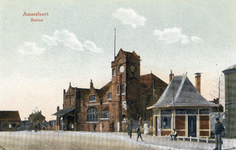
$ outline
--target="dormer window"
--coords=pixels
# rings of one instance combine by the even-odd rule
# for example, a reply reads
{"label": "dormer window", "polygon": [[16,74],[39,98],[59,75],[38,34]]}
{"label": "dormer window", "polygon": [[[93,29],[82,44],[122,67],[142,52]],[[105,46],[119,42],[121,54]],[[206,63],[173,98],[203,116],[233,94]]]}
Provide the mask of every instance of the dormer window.
{"label": "dormer window", "polygon": [[91,95],[89,98],[89,102],[96,102],[96,95]]}

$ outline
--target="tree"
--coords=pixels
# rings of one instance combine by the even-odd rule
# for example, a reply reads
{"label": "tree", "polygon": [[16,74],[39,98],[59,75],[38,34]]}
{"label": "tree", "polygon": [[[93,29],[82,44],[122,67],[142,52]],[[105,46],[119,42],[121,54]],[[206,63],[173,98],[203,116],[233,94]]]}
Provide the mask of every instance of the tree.
{"label": "tree", "polygon": [[209,95],[213,98],[211,99],[219,99],[219,104],[223,105],[224,107],[225,103],[225,92],[224,81],[224,77],[222,73],[221,75],[220,75],[217,77],[213,79],[213,85],[211,89],[212,89]]}

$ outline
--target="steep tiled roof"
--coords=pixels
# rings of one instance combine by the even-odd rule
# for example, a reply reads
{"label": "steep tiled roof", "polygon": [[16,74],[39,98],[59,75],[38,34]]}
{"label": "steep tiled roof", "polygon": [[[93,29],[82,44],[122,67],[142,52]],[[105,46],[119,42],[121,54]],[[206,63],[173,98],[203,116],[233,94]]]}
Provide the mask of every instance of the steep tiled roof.
{"label": "steep tiled roof", "polygon": [[[67,93],[67,94],[71,92],[71,93],[75,93],[75,91],[80,91],[82,98],[84,98],[88,95],[89,95],[91,90],[89,89],[84,88],[80,88],[69,86],[69,87],[66,93]],[[99,97],[100,97],[102,98],[106,93],[109,89],[112,83],[111,81],[108,83],[100,89],[96,89],[94,90],[98,93]]]}
{"label": "steep tiled roof", "polygon": [[159,85],[165,83],[167,87],[167,84],[162,80],[153,74],[151,72],[150,74],[142,75],[140,77],[140,84],[143,85],[147,86],[147,87],[151,85],[152,83],[153,85],[153,81],[154,79],[156,83],[154,84]]}
{"label": "steep tiled roof", "polygon": [[81,88],[77,88],[77,90],[81,92],[81,96],[84,98],[90,93],[90,89]]}
{"label": "steep tiled roof", "polygon": [[236,72],[236,64],[233,65],[222,71],[224,74],[228,74],[231,73]]}
{"label": "steep tiled roof", "polygon": [[207,107],[218,107],[218,104],[215,104],[206,100],[197,90],[192,84],[186,75],[181,75],[183,76],[174,76],[171,82],[166,89],[162,95],[156,103],[152,106],[148,107],[148,109],[156,108],[161,107],[181,107],[188,106]]}
{"label": "steep tiled roof", "polygon": [[17,111],[0,111],[0,122],[3,121],[21,121],[19,114],[19,112]]}
{"label": "steep tiled roof", "polygon": [[104,96],[111,86],[112,84],[111,80],[109,83],[108,83],[99,90],[96,90],[96,91],[102,99],[103,95]]}
{"label": "steep tiled roof", "polygon": [[76,109],[63,109],[51,115],[59,116],[63,116],[73,111],[74,110]]}

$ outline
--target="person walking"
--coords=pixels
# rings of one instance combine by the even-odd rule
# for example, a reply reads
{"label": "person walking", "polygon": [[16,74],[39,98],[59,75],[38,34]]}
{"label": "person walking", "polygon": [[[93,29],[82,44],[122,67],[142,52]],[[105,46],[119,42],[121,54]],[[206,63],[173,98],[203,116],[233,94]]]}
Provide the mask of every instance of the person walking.
{"label": "person walking", "polygon": [[217,122],[215,125],[215,134],[216,146],[214,150],[221,150],[222,138],[222,132],[224,131],[224,127],[222,123],[220,122],[219,118],[216,118],[216,122]]}
{"label": "person walking", "polygon": [[144,125],[144,135],[147,135],[149,132],[149,130],[147,122],[145,122]]}
{"label": "person walking", "polygon": [[137,142],[139,137],[140,137],[143,142],[143,140],[141,135],[141,131],[140,126],[138,126],[137,131]]}
{"label": "person walking", "polygon": [[130,122],[127,126],[127,130],[128,134],[130,137],[131,139],[132,135],[132,124]]}
{"label": "person walking", "polygon": [[96,130],[96,124],[93,125],[94,133]]}

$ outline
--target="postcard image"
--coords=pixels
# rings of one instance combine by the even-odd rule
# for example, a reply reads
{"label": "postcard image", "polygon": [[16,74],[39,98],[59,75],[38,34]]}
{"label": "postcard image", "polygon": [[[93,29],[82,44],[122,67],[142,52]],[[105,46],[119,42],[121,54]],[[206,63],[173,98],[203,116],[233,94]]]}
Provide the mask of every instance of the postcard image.
{"label": "postcard image", "polygon": [[0,149],[28,149],[162,149],[212,149],[220,147],[224,149],[234,149],[235,145],[234,108],[235,103],[236,37],[236,2],[232,0],[219,1],[201,0],[176,0],[117,0],[113,1],[109,0],[71,0],[27,1],[1,0],[0,6]]}

